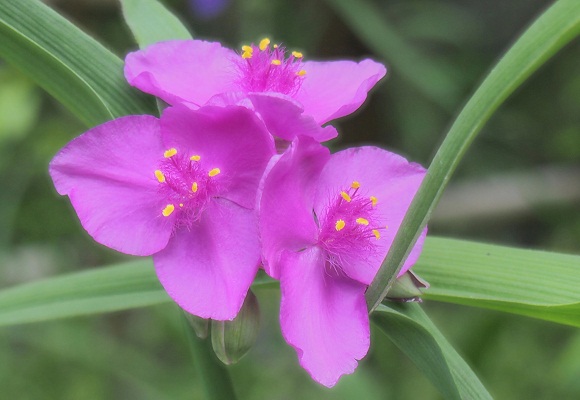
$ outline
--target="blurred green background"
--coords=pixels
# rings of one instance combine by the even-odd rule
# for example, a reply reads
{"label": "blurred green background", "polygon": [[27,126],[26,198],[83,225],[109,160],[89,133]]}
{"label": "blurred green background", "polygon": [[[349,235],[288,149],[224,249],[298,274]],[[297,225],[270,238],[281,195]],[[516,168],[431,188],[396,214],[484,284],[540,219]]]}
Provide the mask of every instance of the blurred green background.
{"label": "blurred green background", "polygon": [[[307,59],[372,58],[388,64],[388,76],[374,91],[362,110],[336,123],[342,136],[329,144],[335,150],[353,145],[372,144],[396,151],[426,167],[454,116],[485,74],[519,34],[552,1],[540,0],[231,0],[217,16],[203,15],[192,1],[176,0],[164,2],[191,28],[197,38],[218,40],[233,48],[266,36],[304,53]],[[430,234],[580,254],[580,43],[577,39],[531,78],[492,118],[461,164],[430,225]],[[191,361],[177,306],[165,305],[135,311],[0,329],[0,399],[202,399],[203,393]],[[77,119],[19,72],[0,61],[0,288],[128,259],[93,242],[81,227],[67,199],[57,196],[47,173],[47,164],[62,145],[87,129]],[[575,329],[517,316],[426,301],[425,308],[497,399],[580,399],[580,333]],[[439,399],[437,392],[408,359],[378,331],[373,333],[372,349],[354,375],[344,377],[332,391],[315,384],[299,366],[295,354],[282,340],[277,322],[278,294],[273,290],[257,291],[264,316],[258,343],[246,358],[231,369],[240,399]],[[49,4],[121,57],[136,48],[115,0],[52,0]]]}

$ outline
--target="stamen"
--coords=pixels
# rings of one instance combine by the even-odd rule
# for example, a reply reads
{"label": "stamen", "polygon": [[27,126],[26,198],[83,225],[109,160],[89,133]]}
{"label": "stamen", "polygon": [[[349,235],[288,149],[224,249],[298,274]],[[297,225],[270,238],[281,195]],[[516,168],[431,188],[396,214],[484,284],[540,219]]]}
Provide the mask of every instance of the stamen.
{"label": "stamen", "polygon": [[274,44],[273,47],[275,49],[276,49],[280,46],[278,44]]}
{"label": "stamen", "polygon": [[372,229],[372,232],[376,239],[380,239],[380,232],[378,230],[374,229],[373,231]]}
{"label": "stamen", "polygon": [[194,155],[190,157],[190,160],[194,161],[198,161],[202,158],[198,155]]}
{"label": "stamen", "polygon": [[300,52],[296,51],[292,51],[292,56],[294,56],[296,58],[303,58],[303,54]]}
{"label": "stamen", "polygon": [[351,202],[351,198],[346,192],[342,191],[340,194],[343,199],[348,202]]}
{"label": "stamen", "polygon": [[159,182],[160,183],[164,183],[165,181],[165,177],[161,170],[157,170],[154,172],[155,176]]}
{"label": "stamen", "polygon": [[371,199],[372,206],[376,206],[376,205],[378,201],[378,199],[374,196],[370,196],[370,201]]}
{"label": "stamen", "polygon": [[367,219],[363,218],[357,218],[356,220],[356,224],[357,223],[361,225],[368,225],[369,223],[369,221]]}
{"label": "stamen", "polygon": [[278,66],[281,65],[281,60],[275,59],[271,61],[271,64],[274,65]]}
{"label": "stamen", "polygon": [[221,172],[219,168],[215,168],[213,169],[208,172],[208,176],[213,177],[217,175]]}
{"label": "stamen", "polygon": [[353,181],[351,185],[351,188],[356,189],[360,188],[360,183],[357,181]]}
{"label": "stamen", "polygon": [[198,184],[197,182],[193,182],[191,189],[194,193],[198,191]]}
{"label": "stamen", "polygon": [[251,58],[253,54],[253,49],[251,46],[245,45],[241,47],[243,52],[241,56],[245,59]]}
{"label": "stamen", "polygon": [[269,45],[271,43],[269,38],[265,38],[261,40],[259,44],[259,49],[262,51],[264,51]]}
{"label": "stamen", "polygon": [[180,203],[179,206],[182,207],[185,205],[182,203]]}
{"label": "stamen", "polygon": [[341,219],[340,218],[337,222],[336,220],[335,227],[336,231],[338,231],[342,230],[345,226],[345,221]]}
{"label": "stamen", "polygon": [[305,70],[301,70],[299,71],[295,74],[301,77],[305,75],[306,75],[306,71]]}
{"label": "stamen", "polygon": [[170,148],[164,152],[164,156],[165,158],[169,158],[177,154],[177,150],[174,148]]}
{"label": "stamen", "polygon": [[163,209],[162,214],[165,218],[166,217],[170,216],[174,211],[175,210],[175,206],[173,204],[169,204]]}

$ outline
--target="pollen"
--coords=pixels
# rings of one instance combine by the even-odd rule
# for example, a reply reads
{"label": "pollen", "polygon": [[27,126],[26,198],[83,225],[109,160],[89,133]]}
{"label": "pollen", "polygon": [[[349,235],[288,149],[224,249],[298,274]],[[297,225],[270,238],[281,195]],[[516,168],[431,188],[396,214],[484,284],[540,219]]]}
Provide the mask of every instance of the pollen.
{"label": "pollen", "polygon": [[296,51],[292,51],[292,56],[294,56],[296,58],[303,58],[303,54],[300,52]]}
{"label": "pollen", "polygon": [[353,181],[351,185],[351,188],[356,189],[360,188],[361,185],[360,184],[358,181]]}
{"label": "pollen", "polygon": [[251,46],[245,45],[241,47],[243,52],[241,56],[241,57],[245,59],[251,58],[253,54],[253,49]]}
{"label": "pollen", "polygon": [[193,182],[191,189],[194,193],[198,191],[198,184],[197,182]]}
{"label": "pollen", "polygon": [[213,169],[208,172],[208,176],[211,177],[213,177],[217,175],[221,172],[219,168],[215,168]]}
{"label": "pollen", "polygon": [[165,181],[165,177],[161,170],[157,170],[154,172],[155,176],[160,183],[164,183]]}
{"label": "pollen", "polygon": [[373,207],[377,205],[378,199],[374,196],[370,196],[370,200],[372,204]]}
{"label": "pollen", "polygon": [[356,223],[361,225],[365,225],[365,226],[369,224],[369,221],[367,219],[363,218],[357,218],[356,221]]}
{"label": "pollen", "polygon": [[351,202],[351,196],[350,198],[349,194],[344,191],[343,190],[340,194],[343,199],[347,202]]}
{"label": "pollen", "polygon": [[198,161],[202,158],[198,155],[194,155],[190,157],[190,160],[194,161]]}
{"label": "pollen", "polygon": [[170,148],[164,152],[164,157],[166,158],[170,158],[175,155],[177,154],[177,150],[174,148]]}
{"label": "pollen", "polygon": [[259,48],[262,52],[263,51],[268,47],[271,42],[269,38],[265,38],[261,40],[259,44]]}
{"label": "pollen", "polygon": [[281,60],[277,59],[275,59],[271,61],[271,64],[274,65],[278,66],[281,65]]}
{"label": "pollen", "polygon": [[175,210],[175,206],[173,204],[169,204],[163,209],[162,214],[165,218],[166,217],[170,216],[174,211]]}
{"label": "pollen", "polygon": [[306,75],[306,71],[305,70],[301,70],[297,72],[296,75],[300,76],[301,77]]}
{"label": "pollen", "polygon": [[345,221],[341,219],[340,219],[336,221],[335,226],[336,231],[338,231],[342,230],[345,226]]}
{"label": "pollen", "polygon": [[380,239],[380,232],[378,230],[374,229],[373,231],[372,229],[372,232],[376,239]]}

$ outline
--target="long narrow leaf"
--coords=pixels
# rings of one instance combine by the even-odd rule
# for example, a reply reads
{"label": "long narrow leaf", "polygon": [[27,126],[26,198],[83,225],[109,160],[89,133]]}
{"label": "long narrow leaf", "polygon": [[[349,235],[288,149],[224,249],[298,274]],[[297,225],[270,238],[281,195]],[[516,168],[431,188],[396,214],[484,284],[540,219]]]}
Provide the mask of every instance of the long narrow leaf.
{"label": "long narrow leaf", "polygon": [[559,0],[538,18],[507,52],[473,95],[455,121],[434,158],[423,183],[413,201],[396,236],[392,246],[378,273],[367,292],[367,303],[370,310],[374,309],[385,296],[402,264],[425,225],[459,162],[476,136],[493,113],[513,91],[546,61],[567,43],[580,34],[580,2],[576,0]]}
{"label": "long narrow leaf", "polygon": [[475,400],[492,398],[470,367],[453,348],[416,303],[407,304],[392,304],[388,306],[380,305],[372,315],[372,320],[418,367],[441,393],[445,399],[466,399]]}
{"label": "long narrow leaf", "polygon": [[574,326],[580,327],[580,256],[519,249],[508,247],[471,242],[436,238],[430,238],[419,261],[414,269],[420,275],[432,284],[423,298],[514,313]]}
{"label": "long narrow leaf", "polygon": [[129,86],[124,79],[122,61],[101,45],[41,2],[34,0],[20,0],[16,1],[0,1],[0,57],[11,63],[28,75],[64,105],[83,122],[90,126],[124,115],[132,114],[155,113],[154,101]]}
{"label": "long narrow leaf", "polygon": [[144,48],[153,43],[166,40],[177,39],[191,39],[192,36],[182,23],[162,5],[156,0],[121,0],[122,8],[124,17],[127,24],[131,30],[140,48]]}

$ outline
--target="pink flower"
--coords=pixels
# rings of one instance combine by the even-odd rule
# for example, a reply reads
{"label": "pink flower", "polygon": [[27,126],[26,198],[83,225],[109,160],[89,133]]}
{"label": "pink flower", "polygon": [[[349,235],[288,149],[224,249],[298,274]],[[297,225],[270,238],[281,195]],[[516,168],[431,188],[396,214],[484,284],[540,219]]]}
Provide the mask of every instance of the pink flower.
{"label": "pink flower", "polygon": [[185,310],[200,317],[223,320],[235,318],[259,266],[260,252],[257,219],[254,208],[258,184],[269,160],[275,151],[271,137],[254,113],[242,107],[205,107],[194,111],[182,105],[166,109],[160,120],[151,116],[128,116],[105,123],[90,130],[65,146],[50,163],[50,173],[58,193],[68,196],[83,226],[96,241],[124,253],[141,256],[152,255],[158,277],[169,295]]}
{"label": "pink flower", "polygon": [[219,43],[194,40],[161,42],[150,46],[144,50],[131,53],[126,57],[125,76],[130,84],[171,104],[186,102],[199,107],[208,104],[239,104],[255,110],[261,117],[271,133],[284,140],[291,140],[297,135],[311,136],[320,142],[336,137],[337,131],[331,126],[320,128],[326,122],[349,114],[359,108],[366,98],[368,92],[387,72],[383,65],[367,59],[357,63],[350,61],[316,62],[303,60],[303,55],[296,51],[287,54],[283,46],[271,45],[269,39],[264,39],[257,45],[243,46],[241,54],[223,47]]}
{"label": "pink flower", "polygon": [[[420,165],[409,163],[400,156],[375,147],[364,147],[345,150],[331,156],[327,149],[307,137],[298,137],[271,169],[264,181],[260,210],[260,231],[262,240],[264,267],[268,275],[281,280],[281,328],[286,341],[296,349],[301,364],[315,380],[329,387],[334,385],[341,375],[353,372],[359,360],[366,355],[369,347],[369,320],[364,294],[385,257],[412,199],[426,172]],[[415,263],[419,255],[426,232],[424,232],[405,263],[401,275]]]}

